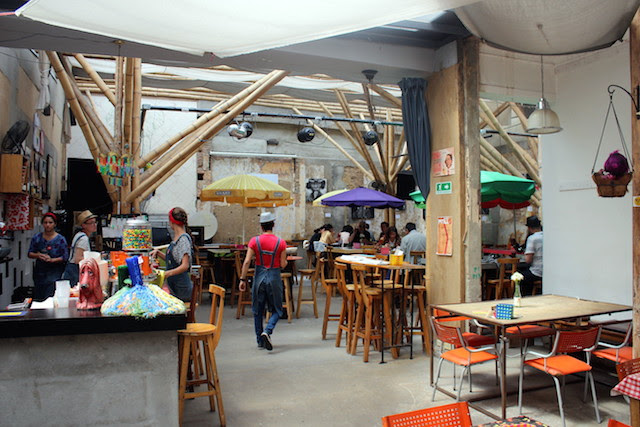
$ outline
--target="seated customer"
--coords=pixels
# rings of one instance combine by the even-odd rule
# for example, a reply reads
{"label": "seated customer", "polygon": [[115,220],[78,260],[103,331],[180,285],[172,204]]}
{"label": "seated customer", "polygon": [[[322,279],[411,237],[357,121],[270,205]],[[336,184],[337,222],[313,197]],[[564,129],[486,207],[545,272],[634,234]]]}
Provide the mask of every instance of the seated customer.
{"label": "seated customer", "polygon": [[531,295],[535,281],[542,280],[542,272],[543,268],[542,259],[542,248],[543,236],[541,223],[537,216],[532,216],[527,219],[526,223],[529,235],[526,241],[525,256],[525,262],[530,266],[520,272],[525,276],[520,286],[523,296]]}
{"label": "seated customer", "polygon": [[[416,230],[416,225],[410,222],[406,224],[405,229],[406,234],[402,239],[400,247],[404,254],[407,259],[410,257],[410,253],[418,251],[424,253],[426,250],[426,236]],[[413,262],[420,264],[425,264],[425,260],[422,256]]]}
{"label": "seated customer", "polygon": [[371,244],[371,234],[366,228],[367,225],[365,221],[360,221],[357,226],[354,230],[350,237],[349,241],[352,245],[354,243],[367,244]]}
{"label": "seated customer", "polygon": [[387,247],[392,250],[401,245],[401,238],[395,226],[391,226],[387,228],[386,233],[378,243],[378,247]]}

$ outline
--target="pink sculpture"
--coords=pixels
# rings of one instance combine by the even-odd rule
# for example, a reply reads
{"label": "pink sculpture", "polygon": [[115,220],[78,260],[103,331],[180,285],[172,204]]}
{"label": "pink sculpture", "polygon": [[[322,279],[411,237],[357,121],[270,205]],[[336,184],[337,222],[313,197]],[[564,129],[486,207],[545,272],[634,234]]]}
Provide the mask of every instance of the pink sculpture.
{"label": "pink sculpture", "polygon": [[100,285],[100,274],[98,265],[95,259],[91,258],[89,259],[85,259],[80,262],[79,293],[79,300],[75,307],[79,310],[94,310],[100,308],[104,299],[104,295]]}

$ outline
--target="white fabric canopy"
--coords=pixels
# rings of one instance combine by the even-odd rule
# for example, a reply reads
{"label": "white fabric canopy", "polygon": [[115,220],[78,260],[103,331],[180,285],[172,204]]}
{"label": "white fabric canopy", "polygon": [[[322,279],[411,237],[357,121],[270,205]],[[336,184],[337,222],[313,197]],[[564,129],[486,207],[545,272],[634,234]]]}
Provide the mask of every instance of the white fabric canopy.
{"label": "white fabric canopy", "polygon": [[204,0],[183,0],[179,1],[157,0],[32,0],[15,12],[38,21],[57,26],[199,55],[210,52],[219,57],[235,56],[343,34],[414,18],[470,3],[475,0],[397,0],[393,2],[386,0],[328,0],[320,1],[288,0],[265,1],[261,0],[247,0],[240,2],[228,2]]}
{"label": "white fabric canopy", "polygon": [[486,0],[456,8],[455,13],[470,32],[493,45],[510,50],[533,54],[564,54],[582,52],[606,47],[622,38],[640,4],[640,0]]}

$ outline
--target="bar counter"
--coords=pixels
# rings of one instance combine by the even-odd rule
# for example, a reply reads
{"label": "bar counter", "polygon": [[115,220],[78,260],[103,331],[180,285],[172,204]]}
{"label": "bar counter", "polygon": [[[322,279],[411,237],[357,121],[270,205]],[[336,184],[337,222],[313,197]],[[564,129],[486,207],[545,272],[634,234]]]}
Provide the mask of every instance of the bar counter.
{"label": "bar counter", "polygon": [[0,317],[0,411],[3,425],[145,425],[178,426],[178,343],[176,330],[184,328],[186,324],[186,315],[159,316],[153,319],[103,316],[99,311],[78,311],[71,300],[69,308],[33,310],[20,317]]}

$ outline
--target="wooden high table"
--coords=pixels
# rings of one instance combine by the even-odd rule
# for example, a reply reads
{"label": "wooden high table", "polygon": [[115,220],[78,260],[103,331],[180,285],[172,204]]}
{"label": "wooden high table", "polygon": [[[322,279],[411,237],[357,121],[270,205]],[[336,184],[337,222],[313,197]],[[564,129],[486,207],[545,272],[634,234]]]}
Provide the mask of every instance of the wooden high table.
{"label": "wooden high table", "polygon": [[[338,257],[335,261],[347,264],[354,264],[363,265],[372,268],[378,268],[391,271],[396,270],[401,270],[405,271],[405,277],[408,277],[409,271],[419,269],[425,269],[424,265],[413,264],[405,262],[401,265],[390,265],[388,261],[384,262],[373,262],[376,258],[371,258],[372,262],[371,263],[355,261],[345,256]],[[394,324],[392,322],[391,329],[391,342],[389,342],[389,348],[395,351],[394,358],[398,354],[396,349],[402,346],[402,344],[394,344],[393,340],[395,336]],[[383,319],[384,305],[380,315],[382,335],[384,338],[384,324]],[[410,352],[410,357],[412,360],[413,354],[413,336],[412,334],[409,342]],[[381,359],[380,363],[384,363],[384,350],[385,348],[384,344],[380,346]],[[385,300],[384,296],[385,292],[385,286],[381,286],[381,290],[383,305]],[[409,328],[413,325],[413,307],[411,307],[411,315]],[[392,293],[392,299],[394,294],[394,288],[389,289]],[[367,258],[367,255],[361,254],[363,258]],[[391,304],[390,311],[393,306],[393,301]],[[413,288],[413,281],[412,283],[412,290]]]}
{"label": "wooden high table", "polygon": [[[632,306],[586,300],[578,298],[554,295],[542,295],[522,298],[522,306],[514,308],[514,319],[498,319],[489,316],[490,309],[498,303],[513,303],[512,299],[485,301],[480,302],[432,305],[432,307],[458,315],[476,319],[485,324],[489,324],[498,328],[500,332],[501,351],[499,355],[501,372],[500,381],[501,406],[502,412],[501,416],[495,419],[506,418],[506,345],[508,339],[505,332],[508,327],[543,322],[584,318],[596,315],[607,314],[631,310]],[[481,408],[473,407],[489,416],[496,416]],[[431,362],[431,384],[433,387],[433,356]],[[443,393],[453,397],[448,391],[438,388]]]}

